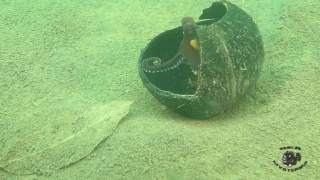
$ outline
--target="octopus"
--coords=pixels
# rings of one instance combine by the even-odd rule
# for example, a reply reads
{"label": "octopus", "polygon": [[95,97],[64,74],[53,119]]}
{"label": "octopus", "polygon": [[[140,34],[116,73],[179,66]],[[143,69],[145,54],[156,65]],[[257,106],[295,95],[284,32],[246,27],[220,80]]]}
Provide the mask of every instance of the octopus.
{"label": "octopus", "polygon": [[180,43],[177,53],[170,59],[162,63],[162,59],[158,57],[149,57],[143,60],[143,71],[150,73],[165,72],[177,68],[181,64],[185,64],[189,66],[194,74],[196,75],[197,73],[200,62],[200,45],[198,37],[196,31],[196,24],[192,17],[184,17],[181,21],[182,28],[183,38]]}

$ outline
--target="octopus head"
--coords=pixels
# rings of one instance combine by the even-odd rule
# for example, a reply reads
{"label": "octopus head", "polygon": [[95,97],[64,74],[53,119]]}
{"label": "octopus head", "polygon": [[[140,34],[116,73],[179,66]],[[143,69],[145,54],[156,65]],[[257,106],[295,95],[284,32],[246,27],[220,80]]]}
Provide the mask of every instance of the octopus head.
{"label": "octopus head", "polygon": [[195,39],[196,37],[196,32],[195,30],[196,26],[195,22],[192,17],[184,17],[184,19],[183,17],[181,21],[184,37],[188,39]]}

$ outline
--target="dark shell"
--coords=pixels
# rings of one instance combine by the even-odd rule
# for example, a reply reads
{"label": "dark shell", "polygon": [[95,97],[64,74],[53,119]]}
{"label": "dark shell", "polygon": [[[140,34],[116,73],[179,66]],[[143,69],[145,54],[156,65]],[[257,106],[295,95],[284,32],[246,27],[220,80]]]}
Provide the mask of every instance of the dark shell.
{"label": "dark shell", "polygon": [[139,73],[143,83],[148,90],[163,104],[188,117],[199,119],[206,119],[218,114],[226,109],[231,107],[243,96],[248,93],[249,89],[254,89],[263,62],[264,54],[262,39],[256,24],[248,14],[234,4],[223,1],[221,2],[214,2],[211,7],[204,10],[197,23],[196,32],[199,38],[200,44],[200,55],[201,61],[197,75],[193,74],[189,67],[185,64],[181,64],[172,68],[167,67],[164,71],[158,72],[145,72],[143,65],[144,61],[151,57],[160,57],[164,62],[177,53],[179,44],[182,39],[182,28],[178,27],[164,32],[156,36],[146,47],[142,52],[139,61]]}

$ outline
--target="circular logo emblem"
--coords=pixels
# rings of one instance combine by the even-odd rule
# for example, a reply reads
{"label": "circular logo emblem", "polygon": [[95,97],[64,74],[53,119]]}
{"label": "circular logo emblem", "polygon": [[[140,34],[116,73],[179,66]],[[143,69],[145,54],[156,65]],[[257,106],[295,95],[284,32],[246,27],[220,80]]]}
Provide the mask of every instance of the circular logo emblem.
{"label": "circular logo emblem", "polygon": [[285,147],[281,147],[280,150],[282,152],[282,156],[281,161],[280,163],[275,160],[273,161],[276,166],[284,171],[290,172],[294,172],[303,168],[307,163],[307,161],[304,161],[304,163],[300,162],[302,161],[301,148],[296,146],[297,147],[292,146],[289,146]]}

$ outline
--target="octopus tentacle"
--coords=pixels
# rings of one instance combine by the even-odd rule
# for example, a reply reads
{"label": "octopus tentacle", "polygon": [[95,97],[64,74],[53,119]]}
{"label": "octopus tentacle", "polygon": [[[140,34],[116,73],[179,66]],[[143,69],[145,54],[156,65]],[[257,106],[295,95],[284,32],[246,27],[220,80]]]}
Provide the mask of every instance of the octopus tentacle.
{"label": "octopus tentacle", "polygon": [[164,72],[174,69],[180,65],[183,61],[183,59],[182,54],[178,53],[176,56],[165,62],[162,62],[162,59],[158,57],[151,57],[143,59],[142,63],[142,67],[145,72],[151,73]]}
{"label": "octopus tentacle", "polygon": [[192,17],[184,17],[181,21],[182,24],[183,38],[181,41],[176,54],[174,57],[168,60],[163,62],[161,58],[159,57],[149,57],[142,60],[142,69],[146,72],[151,73],[166,72],[166,71],[174,69],[183,63],[189,65],[193,72],[196,74],[200,61],[199,49],[200,49],[199,43],[195,29],[196,25]]}

